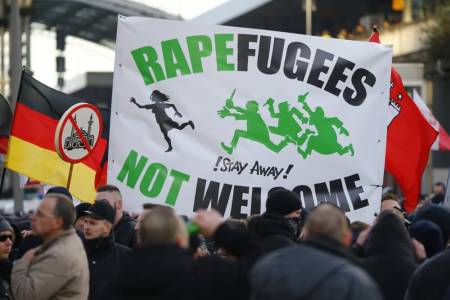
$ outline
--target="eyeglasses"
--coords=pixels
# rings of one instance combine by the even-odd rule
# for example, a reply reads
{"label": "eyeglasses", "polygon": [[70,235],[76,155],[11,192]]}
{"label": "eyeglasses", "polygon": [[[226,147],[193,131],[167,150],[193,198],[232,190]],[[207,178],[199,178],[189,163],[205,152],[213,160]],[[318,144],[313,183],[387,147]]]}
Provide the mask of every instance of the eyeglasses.
{"label": "eyeglasses", "polygon": [[55,216],[51,215],[47,215],[43,213],[39,210],[37,210],[35,214],[36,217],[41,218],[55,218]]}
{"label": "eyeglasses", "polygon": [[14,236],[10,234],[11,235],[0,235],[0,242],[4,242],[8,239],[11,239],[9,240],[14,241]]}

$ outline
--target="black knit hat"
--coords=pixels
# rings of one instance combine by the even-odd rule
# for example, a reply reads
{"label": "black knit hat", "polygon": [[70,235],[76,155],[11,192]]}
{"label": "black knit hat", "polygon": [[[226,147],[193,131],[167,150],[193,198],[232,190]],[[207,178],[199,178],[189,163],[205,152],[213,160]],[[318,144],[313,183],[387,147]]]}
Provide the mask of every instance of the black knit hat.
{"label": "black knit hat", "polygon": [[12,227],[8,221],[2,216],[0,214],[0,232],[5,231],[9,231],[13,233],[14,233],[14,231]]}
{"label": "black knit hat", "polygon": [[71,193],[67,190],[67,188],[61,186],[57,186],[49,189],[48,190],[46,194],[50,194],[54,193],[58,194],[62,194],[66,196],[72,200],[73,200]]}
{"label": "black knit hat", "polygon": [[282,215],[286,215],[302,208],[300,199],[298,195],[291,191],[286,189],[277,189],[269,193],[266,203],[266,213],[277,213]]}
{"label": "black knit hat", "polygon": [[75,207],[76,213],[76,220],[77,220],[81,217],[86,215],[86,211],[92,206],[90,203],[80,203]]}

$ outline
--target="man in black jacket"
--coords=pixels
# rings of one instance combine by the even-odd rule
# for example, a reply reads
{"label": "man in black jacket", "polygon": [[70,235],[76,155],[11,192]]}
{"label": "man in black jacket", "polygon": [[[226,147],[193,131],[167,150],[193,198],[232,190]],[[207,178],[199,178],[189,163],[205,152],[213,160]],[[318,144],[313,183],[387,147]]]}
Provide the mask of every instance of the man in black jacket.
{"label": "man in black jacket", "polygon": [[364,245],[364,254],[362,260],[362,266],[372,277],[376,281],[385,300],[392,300],[403,299],[408,283],[416,267],[415,257],[412,242],[407,230],[403,222],[398,215],[389,211],[385,211],[378,216],[376,223],[372,228]]}
{"label": "man in black jacket", "polygon": [[301,245],[284,248],[266,256],[259,261],[252,270],[250,278],[253,295],[252,299],[259,300],[287,300],[302,299],[317,300],[322,299],[341,300],[378,300],[383,299],[376,285],[370,277],[361,269],[352,263],[351,255],[347,253],[346,248],[351,242],[351,233],[344,213],[334,206],[329,204],[321,204],[313,210],[306,222],[303,233],[304,241]]}
{"label": "man in black jacket", "polygon": [[253,234],[258,237],[260,242],[264,245],[266,251],[269,252],[284,247],[294,245],[299,237],[300,231],[301,201],[298,195],[288,189],[279,188],[269,193],[266,203],[266,209],[265,213],[259,216],[255,216],[250,219],[247,226],[249,233]]}
{"label": "man in black jacket", "polygon": [[115,269],[118,265],[123,255],[130,250],[126,247],[114,242],[114,236],[112,232],[112,224],[114,220],[114,209],[105,201],[96,201],[86,212],[84,229],[85,239],[85,247],[89,265],[90,276],[89,299],[93,300],[97,299],[101,299],[106,290],[109,280]]}
{"label": "man in black jacket", "polygon": [[206,299],[235,299],[249,299],[248,271],[260,253],[261,246],[253,241],[245,232],[233,228],[226,224],[218,212],[199,211],[194,221],[201,229],[202,234],[212,238],[229,253],[235,256],[236,260],[230,260],[215,256],[205,257],[194,259],[192,253],[188,251],[189,237],[183,221],[170,209],[160,207],[151,210],[141,221],[140,232],[141,247],[132,251],[122,263],[119,272],[110,289],[110,299],[125,299],[129,300],[144,299],[193,299],[197,300]]}
{"label": "man in black jacket", "polygon": [[449,299],[450,285],[450,250],[446,250],[427,261],[418,268],[413,275],[409,283],[404,300],[422,300],[445,299]]}
{"label": "man in black jacket", "polygon": [[123,211],[123,203],[122,196],[119,189],[113,185],[106,185],[98,188],[97,190],[96,199],[102,199],[107,200],[110,205],[114,208],[115,212],[115,216],[113,224],[114,225],[113,229],[115,237],[117,243],[121,244],[131,249],[136,246],[137,242],[137,238],[135,230],[136,222],[127,212]]}

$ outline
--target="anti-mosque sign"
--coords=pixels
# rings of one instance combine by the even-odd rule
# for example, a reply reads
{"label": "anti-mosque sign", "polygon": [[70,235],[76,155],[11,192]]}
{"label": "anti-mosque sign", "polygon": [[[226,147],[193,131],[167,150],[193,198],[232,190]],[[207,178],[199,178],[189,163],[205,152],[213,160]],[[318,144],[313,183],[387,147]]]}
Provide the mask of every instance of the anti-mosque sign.
{"label": "anti-mosque sign", "polygon": [[299,194],[305,207],[311,208],[322,202],[331,202],[341,207],[351,219],[372,220],[379,207],[383,177],[387,124],[391,50],[383,45],[243,28],[199,25],[194,23],[133,17],[119,17],[116,49],[109,151],[108,182],[117,185],[122,191],[127,209],[138,212],[146,202],[172,205],[178,213],[190,215],[199,208],[215,208],[228,217],[241,218],[264,212],[266,195],[273,187],[285,187]]}

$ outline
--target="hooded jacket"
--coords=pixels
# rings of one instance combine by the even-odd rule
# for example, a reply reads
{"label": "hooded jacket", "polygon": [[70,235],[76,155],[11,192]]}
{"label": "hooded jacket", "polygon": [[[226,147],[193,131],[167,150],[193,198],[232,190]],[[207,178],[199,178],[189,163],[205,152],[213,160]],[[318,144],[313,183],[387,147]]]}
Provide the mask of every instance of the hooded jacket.
{"label": "hooded jacket", "polygon": [[322,299],[333,300],[381,300],[382,298],[376,285],[370,277],[361,269],[354,265],[340,254],[336,255],[332,254],[333,250],[329,251],[320,250],[315,246],[305,244],[282,249],[266,256],[259,261],[253,269],[250,276],[252,291],[252,299],[257,300],[318,300]]}
{"label": "hooded jacket", "polygon": [[[450,250],[446,250],[427,261],[418,268],[413,275],[409,283],[407,291],[404,300],[421,300],[448,299],[450,288]],[[443,298],[445,294],[448,298]]]}
{"label": "hooded jacket", "polygon": [[364,245],[364,256],[362,260],[362,266],[372,277],[377,282],[385,300],[394,300],[403,299],[409,280],[415,270],[416,266],[411,240],[407,231],[404,225],[398,216],[390,212],[383,212],[379,217],[376,224],[372,229]]}

